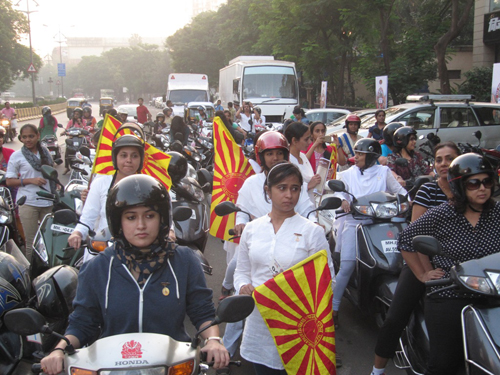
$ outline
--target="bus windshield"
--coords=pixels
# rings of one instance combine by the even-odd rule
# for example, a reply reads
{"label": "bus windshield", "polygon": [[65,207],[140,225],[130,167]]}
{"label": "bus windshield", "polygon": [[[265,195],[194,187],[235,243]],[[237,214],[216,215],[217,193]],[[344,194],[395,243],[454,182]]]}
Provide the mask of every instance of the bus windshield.
{"label": "bus windshield", "polygon": [[297,84],[295,72],[294,68],[290,67],[274,66],[256,66],[254,67],[246,67],[244,71],[242,87],[243,91],[243,99],[258,98],[281,98],[294,99],[298,100]]}
{"label": "bus windshield", "polygon": [[183,105],[186,103],[197,101],[200,102],[204,102],[208,101],[207,92],[202,90],[171,90],[168,99],[172,101],[174,105]]}

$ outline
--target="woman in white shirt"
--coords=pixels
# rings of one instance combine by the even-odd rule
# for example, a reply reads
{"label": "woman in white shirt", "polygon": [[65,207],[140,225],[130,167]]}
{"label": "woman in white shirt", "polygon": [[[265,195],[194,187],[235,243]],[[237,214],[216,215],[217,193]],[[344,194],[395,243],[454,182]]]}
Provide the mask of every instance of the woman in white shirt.
{"label": "woman in white shirt", "polygon": [[43,178],[41,171],[42,165],[48,165],[53,166],[53,161],[49,151],[39,143],[40,135],[36,126],[32,124],[26,124],[21,127],[19,135],[19,140],[23,143],[23,147],[19,150],[13,153],[9,160],[6,176],[6,183],[8,187],[18,187],[17,197],[27,196],[25,204],[19,207],[19,214],[25,235],[26,245],[26,258],[31,262],[33,242],[38,226],[39,221],[41,222],[45,216],[51,212],[53,204],[51,201],[38,199],[37,191],[44,189],[53,193],[55,192],[55,183],[51,183]]}
{"label": "woman in white shirt", "polygon": [[314,204],[314,196],[313,192],[315,187],[320,183],[322,177],[318,174],[315,174],[311,165],[305,153],[312,141],[311,138],[311,134],[308,126],[300,122],[294,122],[287,127],[284,134],[289,144],[290,155],[289,160],[298,167],[302,174],[305,183],[307,183],[308,193]]}
{"label": "woman in white shirt", "polygon": [[[112,158],[113,166],[116,171],[113,175],[102,175],[95,179],[90,188],[83,210],[80,221],[92,228],[97,232],[108,227],[106,216],[106,201],[109,189],[122,179],[127,176],[139,173],[142,169],[144,157],[144,141],[133,135],[123,135],[116,140],[113,144],[112,153]],[[78,224],[68,239],[68,244],[75,248],[79,248],[82,242],[88,235],[88,229],[85,225]],[[85,253],[85,260],[89,259],[89,254]]]}
{"label": "woman in white shirt", "polygon": [[[268,173],[265,184],[265,191],[272,205],[271,212],[247,224],[241,237],[239,253],[235,275],[235,287],[239,294],[245,294],[252,295],[254,289],[273,277],[317,252],[329,248],[323,228],[313,223],[295,212],[295,207],[299,200],[303,179],[300,171],[294,164],[284,162],[276,165]],[[246,320],[240,352],[242,357],[253,363],[256,374],[286,374],[285,370],[273,339],[266,325],[257,308],[253,312]],[[332,262],[328,251],[329,258],[328,263],[334,279],[334,274]]]}

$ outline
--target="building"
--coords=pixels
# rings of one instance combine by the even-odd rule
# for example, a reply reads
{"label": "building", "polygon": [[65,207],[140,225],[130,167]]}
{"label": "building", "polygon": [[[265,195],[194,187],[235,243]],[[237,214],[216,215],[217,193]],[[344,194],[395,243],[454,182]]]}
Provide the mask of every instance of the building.
{"label": "building", "polygon": [[473,67],[490,67],[495,63],[500,62],[500,0],[476,0],[474,12],[474,29],[473,52]]}

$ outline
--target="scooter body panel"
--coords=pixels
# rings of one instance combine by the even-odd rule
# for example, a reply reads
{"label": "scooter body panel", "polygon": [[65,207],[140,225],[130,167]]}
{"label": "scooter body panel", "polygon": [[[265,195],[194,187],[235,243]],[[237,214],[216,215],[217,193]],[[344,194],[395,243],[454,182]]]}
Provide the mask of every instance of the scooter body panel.
{"label": "scooter body panel", "polygon": [[192,203],[185,200],[176,200],[172,202],[173,209],[179,206],[189,207],[192,211],[192,215],[190,219],[179,222],[175,222],[175,232],[179,245],[183,245],[186,246],[190,244],[195,244],[200,251],[204,252],[205,246],[208,239],[209,222],[208,219],[209,218],[206,205],[202,203]]}

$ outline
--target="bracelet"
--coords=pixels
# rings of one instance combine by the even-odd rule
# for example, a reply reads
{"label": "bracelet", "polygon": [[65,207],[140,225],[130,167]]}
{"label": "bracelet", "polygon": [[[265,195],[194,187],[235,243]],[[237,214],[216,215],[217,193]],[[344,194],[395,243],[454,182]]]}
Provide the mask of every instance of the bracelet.
{"label": "bracelet", "polygon": [[223,345],[223,341],[221,337],[217,337],[213,336],[215,337],[209,337],[206,339],[205,340],[204,345],[206,345],[209,340],[216,340],[222,345]]}
{"label": "bracelet", "polygon": [[63,354],[66,354],[64,349],[60,348],[54,348],[50,353],[54,352],[55,351],[59,350],[63,352]]}
{"label": "bracelet", "polygon": [[20,179],[21,187],[24,187],[23,178],[21,177]]}

